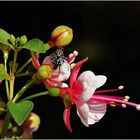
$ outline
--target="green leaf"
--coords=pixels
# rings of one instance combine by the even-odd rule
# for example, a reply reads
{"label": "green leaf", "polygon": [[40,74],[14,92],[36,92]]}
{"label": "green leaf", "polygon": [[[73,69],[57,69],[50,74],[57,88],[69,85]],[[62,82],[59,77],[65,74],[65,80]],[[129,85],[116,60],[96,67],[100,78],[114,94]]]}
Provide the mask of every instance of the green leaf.
{"label": "green leaf", "polygon": [[21,46],[20,47],[20,48],[24,48],[34,52],[41,53],[45,53],[46,51],[44,44],[42,41],[36,38],[34,39],[32,39],[28,41],[25,45]]}
{"label": "green leaf", "polygon": [[[7,41],[10,40],[10,34],[8,33],[4,30],[0,28],[0,44],[1,42],[2,44],[1,44],[0,45],[0,49],[1,47],[2,46],[3,47],[7,47],[8,46],[13,49],[13,46]],[[3,44],[4,44],[4,45],[1,45]]]}
{"label": "green leaf", "polygon": [[4,65],[2,64],[0,64],[0,80],[4,80],[5,78],[5,72]]}
{"label": "green leaf", "polygon": [[32,110],[33,108],[33,103],[30,101],[22,101],[24,102],[16,103],[8,102],[7,105],[9,111],[11,115],[15,121],[19,126],[23,123],[29,114]]}
{"label": "green leaf", "polygon": [[49,95],[54,97],[58,97],[60,94],[60,89],[58,88],[51,88],[49,91]]}

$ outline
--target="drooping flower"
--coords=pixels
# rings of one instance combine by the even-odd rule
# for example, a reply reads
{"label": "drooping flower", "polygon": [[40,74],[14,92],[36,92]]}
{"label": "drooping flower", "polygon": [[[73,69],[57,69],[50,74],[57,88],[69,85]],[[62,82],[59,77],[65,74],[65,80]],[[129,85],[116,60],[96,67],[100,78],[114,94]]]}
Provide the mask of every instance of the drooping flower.
{"label": "drooping flower", "polygon": [[[70,110],[72,105],[75,104],[77,109],[77,113],[80,118],[80,119],[84,125],[88,127],[88,126],[97,122],[104,116],[107,108],[107,104],[111,105],[112,106],[119,106],[126,107],[126,105],[128,105],[136,107],[137,110],[140,110],[140,105],[134,103],[128,102],[129,96],[122,97],[106,95],[101,95],[101,93],[117,91],[123,88],[123,86],[119,86],[119,88],[118,89],[108,90],[95,90],[97,89],[103,85],[104,85],[107,79],[107,77],[103,75],[99,75],[95,76],[95,74],[91,71],[87,71],[83,72],[77,79],[78,73],[83,63],[84,63],[89,59],[87,58],[77,63],[72,72],[70,79],[70,87],[62,88],[61,89],[61,95],[65,100],[65,95],[69,95],[68,96],[66,100],[67,101],[71,101],[71,104],[66,102],[64,113],[63,118],[64,116],[64,122],[69,131],[72,132],[72,129],[70,123]],[[69,100],[68,99],[69,96]]]}
{"label": "drooping flower", "polygon": [[46,57],[43,61],[42,64],[40,64],[39,59],[39,55],[37,53],[33,52],[31,53],[32,57],[32,63],[34,67],[38,70],[39,70],[39,69],[42,65],[51,67],[52,69],[52,71],[51,76],[43,80],[44,84],[48,90],[49,87],[59,87],[63,84],[64,85],[62,82],[67,80],[70,76],[71,72],[71,66],[70,66],[73,62],[78,54],[77,50],[72,53],[66,58],[62,55],[63,51],[62,49],[57,49],[55,53],[51,54],[51,55]]}
{"label": "drooping flower", "polygon": [[23,132],[20,138],[24,139],[26,138],[30,139],[28,138],[32,138],[33,134],[33,132],[37,131],[39,127],[41,121],[39,116],[36,114],[32,112],[31,112],[25,121],[22,125],[21,127],[23,130]]}

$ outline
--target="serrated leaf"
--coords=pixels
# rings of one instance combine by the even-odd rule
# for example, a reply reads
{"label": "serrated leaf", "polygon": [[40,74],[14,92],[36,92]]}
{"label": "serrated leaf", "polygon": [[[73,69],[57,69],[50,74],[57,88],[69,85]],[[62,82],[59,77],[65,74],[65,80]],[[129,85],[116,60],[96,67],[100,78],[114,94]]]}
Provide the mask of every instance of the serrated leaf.
{"label": "serrated leaf", "polygon": [[21,46],[20,47],[20,48],[24,48],[34,52],[41,53],[45,53],[46,51],[45,46],[44,48],[44,43],[40,40],[36,38],[34,39],[32,39],[28,41],[25,45]]}
{"label": "serrated leaf", "polygon": [[0,28],[0,41],[1,45],[0,43],[0,48],[3,47],[9,47],[13,49],[13,47],[8,41],[10,38],[10,34],[8,33],[4,30]]}
{"label": "serrated leaf", "polygon": [[5,78],[5,72],[4,65],[2,64],[0,64],[0,80],[4,80]]}
{"label": "serrated leaf", "polygon": [[33,107],[33,103],[30,101],[24,101],[22,102],[16,103],[8,102],[7,105],[9,111],[11,115],[15,121],[19,126],[23,123],[28,116],[31,111],[32,111]]}

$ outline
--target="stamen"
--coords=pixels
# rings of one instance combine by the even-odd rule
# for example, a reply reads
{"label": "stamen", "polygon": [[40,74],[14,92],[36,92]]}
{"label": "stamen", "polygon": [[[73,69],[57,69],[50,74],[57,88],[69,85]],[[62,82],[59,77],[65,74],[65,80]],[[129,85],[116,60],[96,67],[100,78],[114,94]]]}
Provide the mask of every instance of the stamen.
{"label": "stamen", "polygon": [[[102,98],[106,97],[105,98],[113,99],[124,100],[124,97],[116,96],[104,95],[93,95],[94,98],[94,96],[99,97],[104,97]],[[111,102],[113,102],[112,100]]]}
{"label": "stamen", "polygon": [[70,53],[69,56],[69,58],[73,57],[73,53]]}
{"label": "stamen", "polygon": [[79,52],[75,51],[72,53],[76,56],[79,54],[77,53]]}
{"label": "stamen", "polygon": [[115,105],[116,107],[115,102],[111,102],[110,106],[113,107],[115,107]]}
{"label": "stamen", "polygon": [[127,101],[131,98],[129,96],[125,96],[124,102],[125,101]]}
{"label": "stamen", "polygon": [[77,63],[72,63],[71,65],[71,69],[73,69],[76,64]]}
{"label": "stamen", "polygon": [[[115,96],[113,100],[112,96],[110,99],[109,96],[107,97],[100,95],[95,95],[90,99],[93,100],[100,100],[113,102],[117,103],[121,103],[123,108],[124,107],[127,105],[133,106],[138,110],[140,110],[140,105],[139,105],[135,103],[130,102],[122,100],[123,99],[117,99]],[[115,103],[115,105],[116,105],[116,104]],[[126,105],[123,105],[124,104]]]}
{"label": "stamen", "polygon": [[136,108],[139,112],[140,110],[140,105],[137,105]]}
{"label": "stamen", "polygon": [[126,104],[122,104],[122,107],[125,108],[126,108]]}
{"label": "stamen", "polygon": [[125,96],[125,99],[129,100],[131,98],[129,96]]}
{"label": "stamen", "polygon": [[120,90],[124,88],[124,86],[122,85],[117,88],[120,89]]}
{"label": "stamen", "polygon": [[111,107],[116,107],[116,105],[114,104],[110,104]]}
{"label": "stamen", "polygon": [[121,90],[125,87],[121,85],[122,86],[120,86],[116,89],[103,90],[98,90],[94,92],[97,93],[104,93],[109,92],[107,93],[112,92],[114,92],[120,90]]}

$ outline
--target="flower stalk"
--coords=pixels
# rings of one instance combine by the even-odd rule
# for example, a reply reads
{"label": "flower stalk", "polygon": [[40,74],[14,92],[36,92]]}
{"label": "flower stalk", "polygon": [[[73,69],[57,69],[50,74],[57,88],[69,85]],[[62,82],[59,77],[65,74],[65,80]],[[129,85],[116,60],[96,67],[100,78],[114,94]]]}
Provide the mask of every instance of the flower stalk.
{"label": "flower stalk", "polygon": [[31,99],[41,96],[46,95],[48,95],[49,92],[47,91],[43,91],[45,92],[42,92],[34,94],[22,99],[23,100],[18,101],[20,102]]}
{"label": "flower stalk", "polygon": [[[7,73],[7,62],[9,54],[8,50],[4,50],[3,52],[4,62],[5,74]],[[9,99],[9,93],[10,95],[9,88],[9,84],[7,79],[5,79],[5,84],[7,97],[8,101]]]}
{"label": "flower stalk", "polygon": [[25,67],[32,61],[32,58],[30,58],[23,64],[24,65],[20,67],[15,74],[16,76],[20,74]]}
{"label": "flower stalk", "polygon": [[29,80],[25,85],[25,86],[22,87],[18,92],[12,101],[14,103],[20,98],[25,91],[33,85],[35,84],[36,79],[33,78]]}

